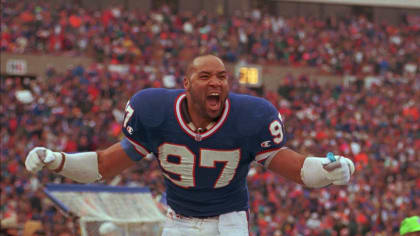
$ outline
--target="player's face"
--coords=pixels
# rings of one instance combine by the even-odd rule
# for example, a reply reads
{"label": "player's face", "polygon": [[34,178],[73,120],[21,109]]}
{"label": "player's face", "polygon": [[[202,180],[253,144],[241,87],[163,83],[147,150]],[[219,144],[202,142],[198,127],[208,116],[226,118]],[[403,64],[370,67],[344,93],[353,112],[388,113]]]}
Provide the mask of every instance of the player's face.
{"label": "player's face", "polygon": [[219,58],[212,56],[199,58],[194,61],[194,68],[189,78],[186,78],[185,87],[191,98],[194,108],[201,116],[207,119],[216,119],[222,112],[224,107],[224,103],[227,97],[229,89],[227,74],[224,64]]}

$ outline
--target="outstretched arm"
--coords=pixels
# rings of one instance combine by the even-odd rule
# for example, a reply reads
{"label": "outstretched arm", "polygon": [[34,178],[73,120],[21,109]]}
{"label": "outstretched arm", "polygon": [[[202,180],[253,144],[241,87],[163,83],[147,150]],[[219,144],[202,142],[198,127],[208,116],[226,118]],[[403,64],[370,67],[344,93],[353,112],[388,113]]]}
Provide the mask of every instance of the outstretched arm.
{"label": "outstretched arm", "polygon": [[295,182],[299,184],[303,184],[300,174],[300,171],[303,165],[306,156],[305,156],[290,149],[286,148],[282,148],[273,158],[269,164],[268,169],[279,175]]}
{"label": "outstretched arm", "polygon": [[119,142],[102,151],[97,151],[98,156],[98,160],[99,172],[103,179],[108,179],[113,177],[119,174],[126,169],[136,164],[136,162],[129,158],[129,157],[123,149],[120,142]]}
{"label": "outstretched arm", "polygon": [[292,150],[287,148],[281,148],[271,160],[268,166],[268,169],[288,179],[311,188],[318,188],[326,186],[330,184],[339,185],[344,185],[349,183],[351,175],[354,173],[354,165],[351,160],[342,156],[333,156],[337,160],[333,161],[325,157],[307,157]]}
{"label": "outstretched arm", "polygon": [[26,169],[31,172],[35,173],[40,170],[45,166],[50,170],[54,171],[59,174],[78,182],[85,183],[90,183],[98,180],[102,178],[110,178],[122,172],[122,171],[135,164],[135,162],[130,159],[123,149],[121,143],[117,143],[105,149],[95,152],[83,152],[71,154],[59,152],[54,152],[43,147],[37,147],[31,150],[28,155],[25,162]]}

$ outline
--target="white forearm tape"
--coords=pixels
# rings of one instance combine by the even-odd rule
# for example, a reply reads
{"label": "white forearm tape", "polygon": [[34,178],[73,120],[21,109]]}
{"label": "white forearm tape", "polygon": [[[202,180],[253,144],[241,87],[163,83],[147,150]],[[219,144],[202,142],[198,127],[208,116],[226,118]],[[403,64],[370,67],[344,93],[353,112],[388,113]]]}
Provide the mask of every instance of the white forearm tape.
{"label": "white forearm tape", "polygon": [[332,183],[332,181],[328,179],[326,173],[327,173],[323,166],[324,162],[326,158],[311,157],[307,157],[305,160],[301,169],[301,178],[303,182],[307,187],[316,188],[320,188],[328,185]]}
{"label": "white forearm tape", "polygon": [[65,156],[62,170],[58,173],[61,175],[81,183],[91,183],[96,181],[102,178],[99,172],[98,165],[98,156],[96,152],[83,152],[79,153],[70,154],[64,153]]}

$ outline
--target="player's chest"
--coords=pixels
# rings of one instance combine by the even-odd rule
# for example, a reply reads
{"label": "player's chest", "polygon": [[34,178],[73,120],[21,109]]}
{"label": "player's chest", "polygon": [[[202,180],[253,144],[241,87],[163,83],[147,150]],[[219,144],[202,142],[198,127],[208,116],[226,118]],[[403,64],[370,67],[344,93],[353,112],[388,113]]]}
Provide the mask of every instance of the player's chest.
{"label": "player's chest", "polygon": [[209,136],[198,141],[195,137],[185,133],[182,129],[176,127],[172,127],[167,129],[164,133],[160,132],[154,140],[154,151],[165,176],[172,182],[177,185],[184,188],[197,187],[209,187],[218,188],[226,186],[242,171],[246,171],[251,160],[246,152],[244,142],[227,127],[221,127],[221,129]]}
{"label": "player's chest", "polygon": [[[153,130],[150,130],[150,139],[154,150],[162,152],[164,150],[168,149],[166,144],[173,144],[173,145],[186,148],[174,148],[176,149],[187,149],[191,152],[200,155],[202,151],[199,150],[212,149],[223,151],[240,149],[244,147],[244,139],[240,137],[233,127],[227,122],[211,132],[197,133],[199,132],[191,132],[172,119],[165,123],[161,126]],[[172,150],[173,148],[168,148]]]}
{"label": "player's chest", "polygon": [[[230,160],[239,162],[242,158],[241,156],[245,154],[246,156],[244,141],[230,132],[227,132],[223,129],[218,132],[216,132],[210,136],[203,138],[186,134],[178,129],[172,129],[172,130],[163,134],[154,141],[155,152],[160,159],[169,156],[178,156],[187,159],[193,159],[194,162],[199,162],[203,167],[211,164],[210,162],[226,161]],[[188,156],[195,157],[193,158],[186,158]]]}

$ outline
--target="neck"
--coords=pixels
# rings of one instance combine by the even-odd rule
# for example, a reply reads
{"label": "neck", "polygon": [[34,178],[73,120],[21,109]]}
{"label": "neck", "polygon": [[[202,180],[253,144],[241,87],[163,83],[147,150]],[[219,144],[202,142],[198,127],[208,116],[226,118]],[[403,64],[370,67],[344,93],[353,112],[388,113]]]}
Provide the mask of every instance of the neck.
{"label": "neck", "polygon": [[191,106],[194,106],[187,101],[187,113],[189,114],[191,121],[197,129],[199,128],[206,129],[206,128],[213,120],[214,119],[206,118],[204,117],[197,112],[198,111]]}
{"label": "neck", "polygon": [[189,124],[190,122],[195,126],[196,130],[200,128],[205,130],[208,126],[208,125],[214,121],[213,119],[204,117],[196,110],[198,109],[194,109],[194,104],[192,104],[191,99],[186,98],[186,102],[185,103],[184,101],[182,105],[185,117],[184,117],[187,121]]}

